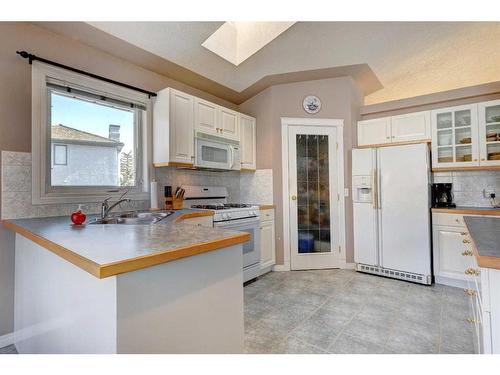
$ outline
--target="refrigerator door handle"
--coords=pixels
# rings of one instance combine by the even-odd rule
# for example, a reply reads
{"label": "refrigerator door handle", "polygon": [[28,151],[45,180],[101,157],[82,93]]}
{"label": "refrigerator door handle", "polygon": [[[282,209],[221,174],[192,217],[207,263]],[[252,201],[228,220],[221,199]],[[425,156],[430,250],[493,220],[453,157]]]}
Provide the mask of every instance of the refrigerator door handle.
{"label": "refrigerator door handle", "polygon": [[372,192],[372,197],[373,207],[374,209],[378,209],[378,195],[377,180],[378,172],[376,168],[373,171],[373,178],[372,185],[373,183]]}

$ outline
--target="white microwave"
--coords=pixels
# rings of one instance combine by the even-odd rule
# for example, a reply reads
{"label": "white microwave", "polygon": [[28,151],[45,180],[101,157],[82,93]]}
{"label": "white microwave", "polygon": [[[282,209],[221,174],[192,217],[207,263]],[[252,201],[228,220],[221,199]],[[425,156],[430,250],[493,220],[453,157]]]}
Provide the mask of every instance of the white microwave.
{"label": "white microwave", "polygon": [[231,170],[241,170],[240,151],[239,142],[226,139],[202,133],[197,133],[195,139],[195,167],[208,169]]}

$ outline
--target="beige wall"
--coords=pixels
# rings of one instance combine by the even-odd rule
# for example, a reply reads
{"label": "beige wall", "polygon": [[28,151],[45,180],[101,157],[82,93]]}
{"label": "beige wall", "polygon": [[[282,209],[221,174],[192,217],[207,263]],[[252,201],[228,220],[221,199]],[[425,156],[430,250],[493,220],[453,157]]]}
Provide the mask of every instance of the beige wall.
{"label": "beige wall", "polygon": [[[132,85],[152,91],[157,91],[166,87],[172,87],[199,96],[236,110],[236,105],[200,91],[111,55],[101,50],[96,49],[69,38],[57,34],[29,23],[17,22],[0,22],[0,150],[31,152],[31,68],[27,61],[17,55],[15,50],[26,50],[36,55]],[[13,246],[14,236],[0,225],[0,336],[12,332],[13,326],[14,257]]]}
{"label": "beige wall", "polygon": [[[310,81],[272,86],[256,96],[241,104],[239,110],[257,118],[257,168],[273,168],[273,178],[274,202],[276,206],[276,240],[277,264],[284,264],[283,234],[282,179],[281,117],[302,117],[344,119],[344,133],[345,187],[350,187],[350,157],[353,141],[355,137],[353,124],[357,122],[358,110],[362,103],[362,95],[352,79],[347,77]],[[352,205],[349,196],[346,200],[346,254],[347,262],[353,262],[352,217]],[[322,109],[318,114],[308,115],[302,108],[302,101],[305,96],[311,94],[317,95],[322,100]]]}

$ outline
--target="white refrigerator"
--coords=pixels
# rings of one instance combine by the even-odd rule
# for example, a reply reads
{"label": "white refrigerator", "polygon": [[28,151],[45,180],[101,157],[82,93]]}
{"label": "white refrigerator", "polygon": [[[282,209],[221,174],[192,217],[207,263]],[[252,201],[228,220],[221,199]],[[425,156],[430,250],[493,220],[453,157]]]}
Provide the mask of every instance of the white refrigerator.
{"label": "white refrigerator", "polygon": [[376,148],[356,149],[352,150],[352,174],[354,229],[354,256],[357,270],[363,272],[425,284],[432,284],[430,217],[430,188],[429,184],[430,168],[430,157],[427,143],[410,145]]}

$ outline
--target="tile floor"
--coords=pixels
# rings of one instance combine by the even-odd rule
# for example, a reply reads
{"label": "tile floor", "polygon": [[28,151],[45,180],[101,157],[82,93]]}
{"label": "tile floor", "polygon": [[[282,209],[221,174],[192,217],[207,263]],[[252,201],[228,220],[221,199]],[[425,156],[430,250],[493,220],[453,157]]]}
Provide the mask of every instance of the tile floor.
{"label": "tile floor", "polygon": [[245,302],[245,352],[250,353],[474,353],[472,326],[465,321],[469,314],[469,302],[462,289],[436,285],[430,287],[358,273],[350,270],[324,270],[316,271],[272,272],[244,288]]}
{"label": "tile floor", "polygon": [[[271,272],[244,288],[245,302],[245,352],[250,353],[449,353],[474,353],[472,326],[465,321],[469,314],[469,301],[461,289],[437,285],[429,287],[359,273],[349,270],[324,270],[316,271]],[[0,348],[0,354],[17,354],[14,345]]]}

